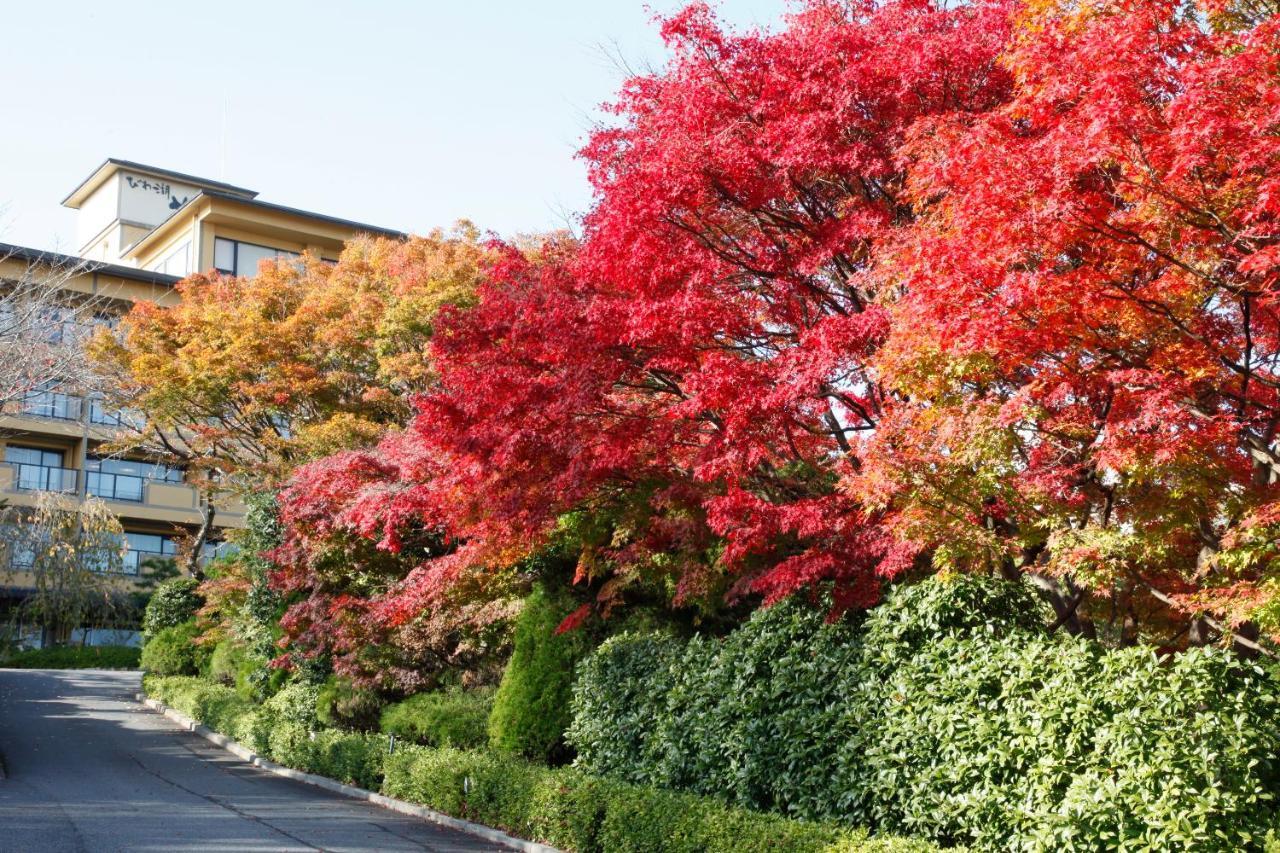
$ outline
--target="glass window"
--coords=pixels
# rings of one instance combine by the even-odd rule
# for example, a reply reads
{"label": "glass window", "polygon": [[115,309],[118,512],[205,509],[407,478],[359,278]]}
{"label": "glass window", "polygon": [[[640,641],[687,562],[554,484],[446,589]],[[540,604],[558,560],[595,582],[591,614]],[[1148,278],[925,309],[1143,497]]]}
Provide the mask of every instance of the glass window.
{"label": "glass window", "polygon": [[63,452],[18,445],[6,445],[3,459],[15,470],[16,489],[23,491],[50,491],[70,493],[77,490],[76,472],[62,467],[64,461]]}
{"label": "glass window", "polygon": [[139,502],[144,499],[144,486],[146,482],[181,482],[183,475],[182,469],[161,464],[136,460],[93,457],[87,457],[86,462],[86,488],[89,494],[107,499]]}
{"label": "glass window", "polygon": [[26,393],[21,400],[21,413],[41,417],[68,420],[79,420],[81,409],[81,398],[57,391],[57,385],[53,383],[42,383],[40,388]]}
{"label": "glass window", "polygon": [[86,469],[122,476],[130,476],[153,481],[179,483],[183,478],[183,468],[139,460],[99,457],[91,456],[86,459]]}
{"label": "glass window", "polygon": [[298,253],[251,243],[215,237],[214,256],[214,265],[217,270],[224,273],[241,276],[253,276],[258,273],[260,262],[267,259],[294,258],[301,257]]}
{"label": "glass window", "polygon": [[128,574],[140,574],[142,563],[151,558],[174,558],[177,554],[177,542],[172,536],[125,531],[125,551],[123,557],[123,571]]}
{"label": "glass window", "polygon": [[118,426],[125,426],[140,431],[145,424],[145,419],[139,412],[131,410],[122,410],[107,408],[100,399],[90,400],[89,415],[90,422],[97,425]]}
{"label": "glass window", "polygon": [[50,467],[61,467],[64,460],[62,452],[18,445],[6,445],[4,457],[6,462],[23,465],[32,465]]}
{"label": "glass window", "polygon": [[252,276],[258,272],[260,263],[265,260],[277,258],[277,250],[241,242],[237,248],[237,275]]}
{"label": "glass window", "polygon": [[190,254],[190,241],[184,243],[167,256],[157,268],[159,272],[173,276],[184,277],[190,272],[189,258]]}
{"label": "glass window", "polygon": [[202,556],[204,560],[209,561],[224,557],[229,557],[239,553],[239,547],[232,543],[221,540],[211,540],[204,543],[202,550]]}
{"label": "glass window", "polygon": [[215,238],[214,265],[217,270],[230,274],[235,274],[235,250],[236,242],[221,238]]}
{"label": "glass window", "polygon": [[34,567],[37,554],[37,547],[40,543],[36,542],[35,529],[26,524],[16,523],[0,526],[0,538],[7,547],[9,565],[10,569],[28,569]]}

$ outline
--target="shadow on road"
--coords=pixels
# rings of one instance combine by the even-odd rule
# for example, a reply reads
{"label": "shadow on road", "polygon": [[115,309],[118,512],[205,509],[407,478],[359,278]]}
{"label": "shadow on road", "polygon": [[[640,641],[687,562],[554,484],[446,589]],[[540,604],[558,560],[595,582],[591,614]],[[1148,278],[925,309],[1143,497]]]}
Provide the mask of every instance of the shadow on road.
{"label": "shadow on road", "polygon": [[0,748],[10,777],[0,783],[0,851],[258,851],[380,851],[423,850],[464,852],[505,849],[476,838],[266,773],[248,765],[136,703],[138,673],[102,670],[0,670]]}

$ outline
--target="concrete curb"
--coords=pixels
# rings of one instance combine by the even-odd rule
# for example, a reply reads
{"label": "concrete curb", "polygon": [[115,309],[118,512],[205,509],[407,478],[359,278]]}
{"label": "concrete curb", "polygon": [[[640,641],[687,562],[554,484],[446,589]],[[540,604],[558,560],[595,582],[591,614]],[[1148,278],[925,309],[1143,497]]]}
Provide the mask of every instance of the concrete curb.
{"label": "concrete curb", "polygon": [[[158,701],[137,692],[136,698],[140,703],[163,715],[180,726],[221,747],[244,761],[275,775],[303,782],[348,797],[365,801],[390,810],[416,817],[527,853],[562,853],[556,848],[518,838],[486,826],[446,815],[424,807],[350,785],[325,777],[285,767],[260,756],[237,742],[200,724]],[[0,779],[4,768],[0,765]]]}

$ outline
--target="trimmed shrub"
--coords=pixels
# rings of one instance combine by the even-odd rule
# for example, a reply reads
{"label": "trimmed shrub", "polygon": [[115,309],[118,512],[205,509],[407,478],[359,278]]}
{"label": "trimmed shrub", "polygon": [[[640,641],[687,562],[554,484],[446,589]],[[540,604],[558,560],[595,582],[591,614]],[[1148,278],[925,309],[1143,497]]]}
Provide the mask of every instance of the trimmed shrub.
{"label": "trimmed shrub", "polygon": [[560,763],[569,757],[563,735],[571,722],[570,701],[574,666],[590,649],[590,642],[581,629],[557,635],[556,629],[573,608],[572,602],[563,597],[550,594],[539,585],[527,598],[514,630],[513,652],[497,691],[488,724],[489,743],[493,748],[522,755],[531,759]]}
{"label": "trimmed shrub", "polygon": [[305,685],[291,685],[272,698],[278,700],[273,707],[260,706],[244,699],[231,688],[190,677],[157,677],[148,675],[143,682],[146,693],[211,728],[225,734],[279,763],[376,790],[381,780],[382,762],[387,749],[386,737],[325,730],[318,731],[297,719],[304,700],[313,699],[316,688]]}
{"label": "trimmed shrub", "polygon": [[20,652],[0,661],[0,666],[12,668],[51,669],[101,668],[106,669],[135,669],[139,667],[141,648],[125,646],[53,646]]}
{"label": "trimmed shrub", "polygon": [[386,707],[381,714],[381,731],[408,742],[437,747],[474,748],[484,746],[487,741],[487,721],[493,705],[492,693],[486,692],[465,692],[459,689],[418,694]]}
{"label": "trimmed shrub", "polygon": [[881,698],[881,714],[840,756],[842,788],[861,791],[868,818],[885,828],[988,849],[1083,850],[1123,848],[1154,849],[1246,849],[1274,825],[1276,791],[1280,790],[1279,696],[1262,671],[1219,650],[1195,649],[1162,661],[1148,648],[1109,650],[1079,640],[1023,636],[974,641],[948,637],[898,666],[874,693]]}
{"label": "trimmed shrub", "polygon": [[[734,805],[921,836],[990,850],[1199,849],[1255,848],[1276,821],[1280,774],[1280,687],[1259,668],[1220,650],[1199,649],[1161,660],[1148,648],[1110,650],[1091,642],[1042,632],[1038,603],[1003,580],[963,578],[933,579],[895,592],[858,627],[825,624],[823,614],[792,601],[760,612],[722,641],[697,638],[678,651],[667,640],[626,634],[607,642],[579,668],[570,740],[579,751],[578,766],[625,780],[719,796]],[[916,611],[937,635],[931,642],[911,622]]]}
{"label": "trimmed shrub", "polygon": [[164,628],[157,633],[144,645],[140,658],[141,668],[159,675],[197,675],[206,667],[210,654],[207,649],[196,645],[195,639],[201,632],[194,619],[178,625]]}
{"label": "trimmed shrub", "polygon": [[570,768],[548,769],[507,754],[414,748],[395,753],[386,759],[383,794],[417,802],[435,810],[474,820],[577,853],[624,851],[643,853],[732,853],[744,850],[799,851],[828,851],[844,853],[923,853],[937,849],[928,842],[868,837],[865,832],[793,820],[729,807],[713,800],[612,781]]}
{"label": "trimmed shrub", "polygon": [[683,654],[685,644],[667,635],[626,633],[607,639],[594,653],[580,664],[572,695],[572,721],[565,738],[578,754],[576,765],[591,772],[634,783],[644,783],[654,774],[655,752],[661,748],[652,736],[656,723],[666,712],[667,696],[673,681],[673,667]]}
{"label": "trimmed shrub", "polygon": [[148,695],[161,701],[193,719],[221,732],[230,733],[243,725],[245,717],[256,714],[260,709],[244,700],[229,688],[192,677],[159,677],[149,674],[144,679],[144,690]]}
{"label": "trimmed shrub", "polygon": [[1001,637],[1009,635],[1042,635],[1046,623],[1052,616],[1027,585],[993,577],[969,575],[939,575],[920,583],[896,586],[883,603],[868,612],[862,633],[868,664],[893,667],[916,652],[948,636],[981,637]]}
{"label": "trimmed shrub", "polygon": [[441,812],[477,821],[579,853],[614,851],[719,851],[758,850],[836,853],[927,853],[936,849],[930,843],[891,838],[869,838],[865,832],[830,825],[810,824],[733,808],[712,800],[619,783],[569,768],[550,769],[509,754],[409,746],[388,755],[385,736],[321,730],[313,733],[299,723],[278,721],[272,712],[245,701],[233,689],[194,678],[146,676],[143,685],[148,694],[282,764],[377,790],[380,779],[382,793],[420,803]]}
{"label": "trimmed shrub", "polygon": [[216,683],[228,686],[234,686],[236,682],[236,677],[244,657],[244,649],[235,641],[229,638],[219,642],[214,646],[209,665],[209,678]]}
{"label": "trimmed shrub", "polygon": [[326,726],[357,731],[377,731],[383,700],[376,692],[353,686],[348,680],[331,675],[320,688],[317,695],[316,714],[320,723]]}
{"label": "trimmed shrub", "polygon": [[372,790],[378,790],[381,783],[384,759],[387,752],[387,740],[384,736],[329,730],[312,731],[302,725],[287,722],[275,724],[268,736],[268,754],[275,761],[297,769],[322,775]]}
{"label": "trimmed shrub", "polygon": [[823,612],[794,601],[756,612],[745,625],[722,640],[696,638],[681,649],[666,637],[623,635],[609,640],[583,664],[573,695],[574,720],[569,737],[579,753],[578,766],[627,781],[718,796],[741,807],[776,811],[810,820],[845,818],[849,792],[832,789],[831,764],[836,748],[851,738],[861,716],[847,713],[848,696],[861,679],[860,652],[855,630],[848,624],[829,624]]}
{"label": "trimmed shrub", "polygon": [[192,577],[177,577],[163,582],[153,592],[145,608],[142,624],[143,640],[148,640],[164,629],[178,626],[194,618],[198,609],[205,603],[204,598],[198,591],[199,582]]}
{"label": "trimmed shrub", "polygon": [[279,722],[296,724],[309,729],[318,728],[317,709],[319,690],[318,686],[295,682],[285,686],[263,703],[263,707]]}

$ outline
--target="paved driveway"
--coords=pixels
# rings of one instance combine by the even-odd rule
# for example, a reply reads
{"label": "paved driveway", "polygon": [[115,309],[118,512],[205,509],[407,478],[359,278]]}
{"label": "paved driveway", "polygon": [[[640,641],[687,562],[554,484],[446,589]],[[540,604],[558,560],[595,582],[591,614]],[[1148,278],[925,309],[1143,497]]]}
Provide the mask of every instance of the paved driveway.
{"label": "paved driveway", "polygon": [[456,853],[507,849],[479,839],[267,773],[242,762],[135,702],[139,674],[96,670],[49,671],[0,669],[0,753],[4,756],[9,778],[0,781],[0,851],[87,851],[450,851]]}

